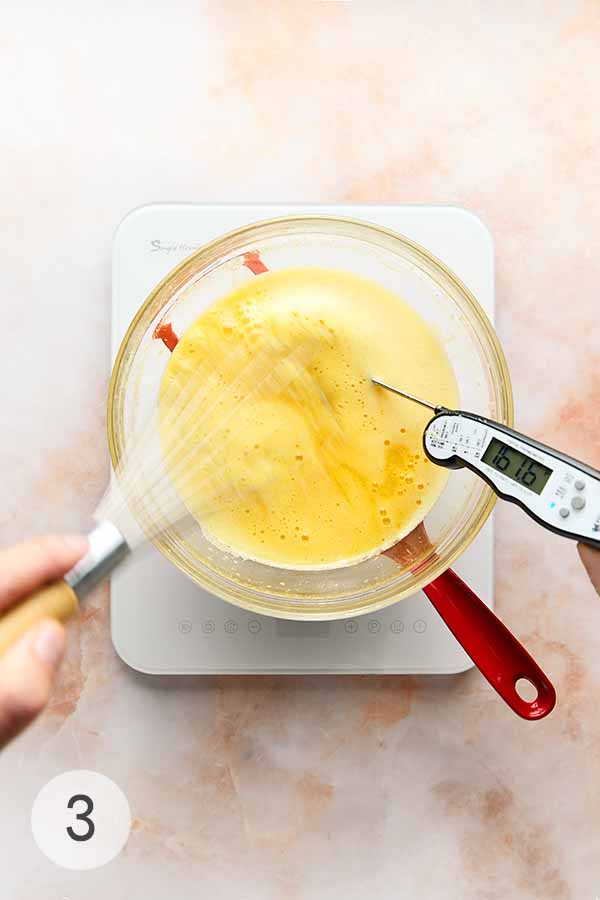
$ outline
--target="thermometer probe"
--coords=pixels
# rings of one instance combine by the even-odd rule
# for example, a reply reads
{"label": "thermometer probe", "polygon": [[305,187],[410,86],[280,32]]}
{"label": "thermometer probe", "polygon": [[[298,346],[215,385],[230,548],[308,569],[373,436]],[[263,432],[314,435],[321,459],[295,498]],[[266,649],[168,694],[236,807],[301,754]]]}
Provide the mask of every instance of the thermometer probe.
{"label": "thermometer probe", "polygon": [[437,406],[375,378],[372,383],[433,411],[434,415],[424,429],[423,444],[426,455],[433,463],[448,468],[467,467],[485,480],[499,497],[517,504],[540,525],[560,535],[600,549],[600,472],[573,458],[492,420],[469,412]]}

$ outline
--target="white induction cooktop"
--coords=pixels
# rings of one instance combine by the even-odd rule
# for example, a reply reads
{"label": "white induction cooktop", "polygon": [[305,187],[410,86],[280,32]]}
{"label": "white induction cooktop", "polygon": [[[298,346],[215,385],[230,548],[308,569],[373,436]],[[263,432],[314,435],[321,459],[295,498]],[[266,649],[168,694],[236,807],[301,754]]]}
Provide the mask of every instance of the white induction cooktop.
{"label": "white induction cooktop", "polygon": [[[111,580],[112,639],[117,652],[129,666],[149,674],[320,673],[411,673],[448,674],[462,672],[473,665],[421,592],[375,614],[332,622],[300,623],[253,615],[207,593],[178,571],[152,547],[143,555],[115,573]],[[347,216],[379,224],[403,234],[426,247],[463,278],[493,322],[494,308],[493,244],[489,232],[474,214],[453,206],[218,204],[153,204],[131,211],[119,226],[114,238],[111,349],[113,361],[131,318],[149,293],[171,268],[198,247],[224,233],[251,222],[292,214],[325,214]],[[454,567],[464,580],[491,606],[493,585],[493,527],[490,521]]]}

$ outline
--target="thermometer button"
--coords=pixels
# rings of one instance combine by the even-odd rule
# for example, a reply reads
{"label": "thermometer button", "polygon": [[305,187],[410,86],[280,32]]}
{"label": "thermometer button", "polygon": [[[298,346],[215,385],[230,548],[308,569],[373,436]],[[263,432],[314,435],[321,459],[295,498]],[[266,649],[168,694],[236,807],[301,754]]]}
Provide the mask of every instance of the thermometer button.
{"label": "thermometer button", "polygon": [[570,514],[569,508],[563,507],[559,509],[559,514],[561,518],[567,518]]}
{"label": "thermometer button", "polygon": [[586,501],[584,497],[579,495],[577,495],[572,498],[571,503],[572,508],[576,510],[580,510],[584,508],[586,504]]}
{"label": "thermometer button", "polygon": [[585,482],[581,480],[576,480],[574,484],[575,489],[578,491],[583,491],[585,487]]}

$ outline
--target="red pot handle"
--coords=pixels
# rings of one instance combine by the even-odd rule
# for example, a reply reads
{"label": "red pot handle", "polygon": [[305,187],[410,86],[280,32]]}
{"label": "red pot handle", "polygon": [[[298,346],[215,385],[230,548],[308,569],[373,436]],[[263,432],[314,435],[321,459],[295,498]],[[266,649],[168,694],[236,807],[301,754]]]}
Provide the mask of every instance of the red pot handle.
{"label": "red pot handle", "polygon": [[[423,589],[428,598],[448,627],[484,676],[512,710],[524,719],[532,720],[541,719],[550,713],[555,706],[556,696],[553,685],[531,656],[500,620],[452,570],[448,570]],[[534,685],[538,693],[536,700],[528,701],[520,697],[516,690],[516,683],[522,677]]]}

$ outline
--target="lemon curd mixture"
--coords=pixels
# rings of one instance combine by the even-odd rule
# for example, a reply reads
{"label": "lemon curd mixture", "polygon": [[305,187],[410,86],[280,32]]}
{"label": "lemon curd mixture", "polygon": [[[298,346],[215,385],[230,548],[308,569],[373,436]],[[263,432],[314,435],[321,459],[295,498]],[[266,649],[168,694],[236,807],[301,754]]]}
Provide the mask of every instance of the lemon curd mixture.
{"label": "lemon curd mixture", "polygon": [[159,412],[161,446],[174,483],[208,539],[238,555],[281,567],[311,569],[338,566],[372,556],[409,533],[428,512],[444,487],[447,471],[428,462],[422,448],[423,429],[428,420],[427,411],[372,384],[372,375],[437,403],[456,407],[457,388],[449,360],[434,331],[409,305],[379,284],[347,272],[309,267],[262,273],[210,306],[183,334],[169,360],[161,385]]}

